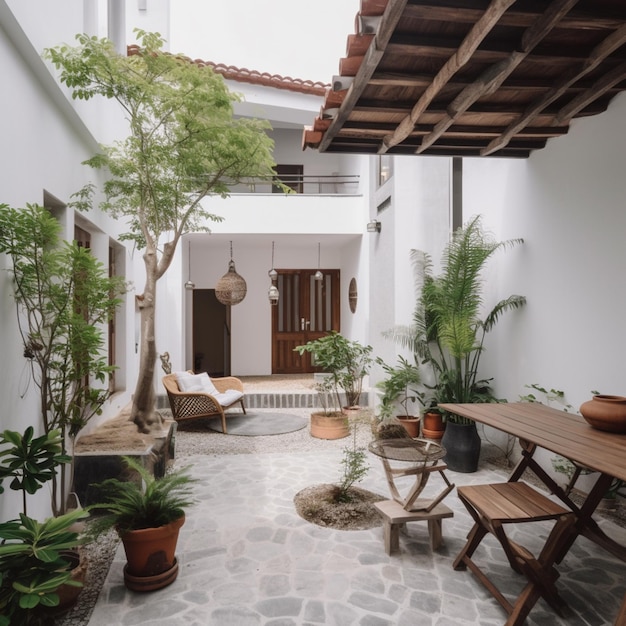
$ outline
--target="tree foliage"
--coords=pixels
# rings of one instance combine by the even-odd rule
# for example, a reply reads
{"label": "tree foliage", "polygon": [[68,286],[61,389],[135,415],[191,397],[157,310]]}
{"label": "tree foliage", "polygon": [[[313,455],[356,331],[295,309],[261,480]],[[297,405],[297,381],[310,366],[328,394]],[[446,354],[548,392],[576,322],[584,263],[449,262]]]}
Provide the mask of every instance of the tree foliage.
{"label": "tree foliage", "polygon": [[[272,154],[273,143],[267,134],[269,124],[257,120],[234,117],[233,106],[240,98],[229,91],[222,78],[209,67],[162,51],[164,42],[160,35],[137,30],[140,47],[137,53],[126,57],[117,54],[111,41],[83,35],[77,35],[78,47],[64,45],[46,50],[46,55],[60,71],[60,79],[71,89],[73,98],[85,100],[101,97],[117,101],[124,113],[130,131],[126,138],[106,147],[86,163],[95,168],[105,168],[110,176],[104,186],[106,200],[100,207],[114,215],[126,218],[129,228],[125,236],[145,252],[146,282],[140,298],[142,322],[140,366],[131,417],[143,431],[153,423],[154,402],[153,381],[157,353],[154,338],[154,316],[156,297],[156,283],[170,266],[179,239],[186,232],[208,230],[208,223],[222,219],[204,208],[201,201],[209,195],[228,196],[229,185],[251,176],[268,176],[274,174]],[[88,185],[78,193],[76,206],[87,209],[91,206],[94,188]]]}
{"label": "tree foliage", "polygon": [[[34,204],[18,210],[2,204],[0,208],[0,252],[10,256],[18,325],[24,348],[24,354],[32,374],[32,379],[39,391],[42,422],[46,435],[58,429],[64,441],[66,434],[73,439],[93,416],[99,413],[110,394],[107,381],[114,368],[110,366],[104,348],[104,328],[115,311],[123,285],[120,277],[109,277],[105,268],[87,249],[61,239],[59,222],[43,207]],[[60,502],[56,502],[57,484],[53,483],[53,509],[55,513],[65,506],[62,488]]]}

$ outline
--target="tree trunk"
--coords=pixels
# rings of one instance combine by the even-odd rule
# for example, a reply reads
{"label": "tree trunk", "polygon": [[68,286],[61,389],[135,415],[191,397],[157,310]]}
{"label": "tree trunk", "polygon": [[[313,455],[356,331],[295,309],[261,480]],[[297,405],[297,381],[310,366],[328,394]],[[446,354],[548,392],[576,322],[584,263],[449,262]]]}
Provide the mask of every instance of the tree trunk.
{"label": "tree trunk", "polygon": [[161,421],[155,410],[154,376],[157,355],[155,335],[155,313],[157,273],[156,256],[155,252],[146,251],[144,258],[146,273],[146,280],[143,295],[137,296],[140,313],[140,359],[138,375],[130,418],[137,426],[140,432],[149,433],[155,425],[160,425]]}

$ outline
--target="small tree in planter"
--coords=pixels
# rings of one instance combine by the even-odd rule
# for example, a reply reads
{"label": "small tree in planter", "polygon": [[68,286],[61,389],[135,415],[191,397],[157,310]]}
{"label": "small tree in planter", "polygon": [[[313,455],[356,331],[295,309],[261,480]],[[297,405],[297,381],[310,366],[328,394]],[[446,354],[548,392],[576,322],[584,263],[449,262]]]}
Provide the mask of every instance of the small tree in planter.
{"label": "small tree in planter", "polygon": [[[15,301],[18,309],[17,323],[24,347],[24,355],[31,369],[33,382],[39,390],[41,417],[45,433],[60,430],[64,454],[66,435],[73,445],[78,433],[94,415],[99,414],[110,393],[108,378],[114,368],[109,366],[104,351],[104,326],[114,314],[124,284],[120,277],[109,277],[105,268],[88,250],[60,239],[60,224],[44,207],[29,204],[24,209],[14,209],[2,203],[0,207],[0,251],[11,258]],[[72,484],[72,477],[66,480],[64,464],[59,473],[52,477],[52,510],[55,515],[66,510],[66,483]]]}
{"label": "small tree in planter", "polygon": [[336,396],[336,404],[342,407],[341,392],[345,395],[345,406],[350,407],[358,406],[362,389],[363,378],[368,374],[373,360],[371,354],[373,349],[370,345],[364,346],[357,341],[349,340],[336,331],[332,332],[320,338],[294,348],[301,355],[307,352],[312,355],[314,364],[329,374]]}
{"label": "small tree in planter", "polygon": [[[171,265],[180,238],[187,232],[209,231],[208,222],[223,219],[206,210],[200,202],[209,195],[228,196],[229,186],[251,177],[273,175],[272,140],[266,135],[270,125],[261,121],[234,117],[232,105],[241,98],[229,91],[222,77],[206,65],[195,64],[186,58],[164,53],[162,49],[164,42],[160,35],[137,30],[140,46],[131,56],[119,55],[111,41],[83,35],[77,35],[78,47],[60,46],[47,50],[46,55],[61,72],[60,78],[72,91],[72,97],[87,100],[101,96],[117,101],[128,120],[130,136],[86,161],[89,166],[108,170],[110,178],[103,187],[107,200],[101,205],[102,209],[128,221],[130,231],[124,236],[144,251],[145,283],[139,302],[141,318],[140,362],[130,417],[142,432],[149,432],[157,420],[153,384],[157,355],[155,336],[156,285]],[[77,208],[91,208],[93,187],[87,186],[78,193]]]}

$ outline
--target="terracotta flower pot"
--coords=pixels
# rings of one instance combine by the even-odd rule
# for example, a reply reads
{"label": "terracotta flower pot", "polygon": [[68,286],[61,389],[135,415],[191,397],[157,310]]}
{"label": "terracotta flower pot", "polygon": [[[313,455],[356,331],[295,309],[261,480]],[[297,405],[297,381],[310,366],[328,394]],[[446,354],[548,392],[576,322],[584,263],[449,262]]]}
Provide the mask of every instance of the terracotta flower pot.
{"label": "terracotta flower pot", "polygon": [[[129,531],[119,534],[125,549],[127,561],[126,572],[133,577],[157,576],[171,570],[176,563],[175,554],[179,531],[185,521],[185,516],[168,524],[157,528],[151,528]],[[164,586],[173,582],[173,578],[166,577]]]}
{"label": "terracotta flower pot", "polygon": [[439,412],[428,412],[424,414],[422,428],[422,435],[429,439],[440,440],[443,436],[445,429],[442,416]]}
{"label": "terracotta flower pot", "polygon": [[622,433],[626,432],[626,397],[611,395],[595,395],[592,399],[584,403],[580,407],[580,412],[586,421],[594,428],[599,430],[617,433]]}
{"label": "terracotta flower pot", "polygon": [[310,420],[310,434],[314,437],[324,439],[337,439],[346,437],[350,434],[349,419],[344,413],[327,415],[323,413],[312,413]]}
{"label": "terracotta flower pot", "polygon": [[420,418],[411,416],[410,417],[402,416],[397,416],[398,421],[400,422],[411,438],[418,438],[420,433]]}

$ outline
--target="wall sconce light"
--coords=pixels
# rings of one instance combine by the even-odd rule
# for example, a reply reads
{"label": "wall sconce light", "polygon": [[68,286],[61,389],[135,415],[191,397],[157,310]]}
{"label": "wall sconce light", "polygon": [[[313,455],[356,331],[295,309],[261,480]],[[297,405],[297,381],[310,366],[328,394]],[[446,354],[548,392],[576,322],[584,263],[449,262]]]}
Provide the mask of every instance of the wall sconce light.
{"label": "wall sconce light", "polygon": [[191,279],[191,243],[189,240],[188,247],[188,279],[185,283],[184,286],[186,290],[193,290],[195,287],[195,283]]}
{"label": "wall sconce light", "polygon": [[375,219],[370,221],[367,225],[367,232],[374,233],[380,233],[381,231],[381,222]]}

